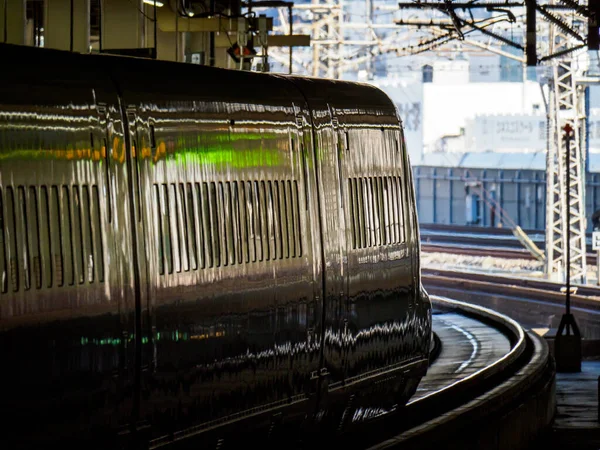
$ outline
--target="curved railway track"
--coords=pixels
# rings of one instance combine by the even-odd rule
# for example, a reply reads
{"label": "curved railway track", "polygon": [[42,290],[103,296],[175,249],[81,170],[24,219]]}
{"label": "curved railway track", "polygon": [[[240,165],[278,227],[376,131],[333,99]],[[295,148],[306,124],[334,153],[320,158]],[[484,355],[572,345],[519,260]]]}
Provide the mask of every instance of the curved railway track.
{"label": "curved railway track", "polygon": [[[354,432],[343,439],[343,446],[352,449],[383,449],[464,448],[465,442],[475,436],[473,432],[460,436],[455,435],[459,429],[477,427],[478,422],[484,430],[487,423],[492,423],[495,430],[488,437],[510,429],[511,420],[518,420],[510,414],[517,404],[542,393],[549,393],[554,382],[554,368],[546,343],[537,335],[525,332],[515,320],[486,308],[438,296],[432,296],[434,307],[434,330],[442,343],[435,349],[439,354],[431,364],[428,374],[422,381],[417,392],[403,410],[394,414],[384,411],[356,411],[352,419],[356,428]],[[372,420],[361,425],[362,419],[367,417]],[[547,402],[549,408],[554,406],[549,396]],[[335,444],[341,446],[342,442],[335,436]]]}

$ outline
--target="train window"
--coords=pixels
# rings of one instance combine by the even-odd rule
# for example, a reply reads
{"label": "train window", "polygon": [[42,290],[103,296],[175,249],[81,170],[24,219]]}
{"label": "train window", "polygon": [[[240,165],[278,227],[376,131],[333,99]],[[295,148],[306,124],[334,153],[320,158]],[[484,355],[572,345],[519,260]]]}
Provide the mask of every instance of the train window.
{"label": "train window", "polygon": [[363,178],[363,185],[365,213],[366,237],[366,246],[370,248],[373,244],[373,226],[372,209],[372,205],[370,193],[369,188],[369,178]]}
{"label": "train window", "polygon": [[23,256],[23,264],[24,286],[26,290],[30,290],[30,269],[29,265],[30,257],[30,250],[27,235],[30,231],[28,226],[27,207],[25,194],[25,190],[23,186],[17,187],[18,193],[18,199],[19,225],[16,229],[18,242],[20,245]]}
{"label": "train window", "polygon": [[196,256],[197,268],[205,268],[205,252],[204,248],[205,242],[203,226],[202,195],[200,185],[199,182],[189,186],[190,190],[189,194],[189,202],[193,205],[189,207],[192,214],[192,222],[194,229],[194,244],[195,248],[194,253]]}
{"label": "train window", "polygon": [[213,228],[211,228],[211,216],[210,212],[208,183],[204,182],[202,185],[202,205],[199,207],[202,212],[204,237],[204,248],[206,251],[206,267],[214,267],[213,250],[212,244],[213,242]]}
{"label": "train window", "polygon": [[51,239],[51,248],[53,252],[54,266],[54,274],[57,286],[63,286],[64,282],[64,270],[63,253],[62,238],[63,230],[61,218],[61,212],[58,187],[56,186],[51,186],[51,193],[49,213],[51,227],[50,225]]}
{"label": "train window", "polygon": [[375,241],[374,246],[381,246],[381,229],[379,217],[379,196],[378,182],[377,177],[370,177],[370,184],[372,196],[373,213],[374,223],[375,237]]}
{"label": "train window", "polygon": [[277,257],[279,237],[277,228],[276,209],[273,192],[273,183],[269,180],[267,183],[268,200],[267,198],[268,206],[269,232],[272,236],[271,241],[271,259],[276,261]]}
{"label": "train window", "polygon": [[274,212],[275,220],[277,248],[276,252],[279,259],[283,259],[283,237],[282,228],[281,207],[280,198],[279,183],[276,179],[273,183],[274,204],[275,214]]}
{"label": "train window", "polygon": [[15,205],[13,188],[8,186],[7,191],[7,236],[9,244],[10,266],[11,278],[13,290],[16,292],[19,288],[19,270],[17,262],[17,254],[18,256],[17,248],[16,225]]}
{"label": "train window", "polygon": [[82,186],[81,199],[82,223],[83,253],[84,261],[87,261],[87,278],[89,283],[93,283],[94,279],[94,260],[93,253],[94,255],[92,229],[92,214],[90,202],[89,189],[87,185]]}
{"label": "train window", "polygon": [[296,179],[293,182],[293,195],[295,219],[295,232],[296,238],[297,252],[296,256],[300,257],[303,254],[302,243],[301,222],[300,217],[299,199],[298,186]]}
{"label": "train window", "polygon": [[256,209],[254,205],[254,195],[251,181],[246,181],[246,205],[248,225],[248,233],[250,252],[250,262],[257,262],[257,255],[258,251],[257,247],[256,226]]}
{"label": "train window", "polygon": [[187,219],[189,234],[189,253],[190,263],[192,270],[197,270],[198,267],[197,258],[196,218],[197,217],[194,210],[194,206],[195,202],[193,197],[194,193],[191,183],[186,183],[186,194],[185,198],[187,215]]}
{"label": "train window", "polygon": [[221,266],[221,253],[220,249],[221,241],[220,237],[221,235],[221,231],[219,221],[219,216],[217,206],[217,199],[216,186],[215,182],[211,182],[210,185],[209,201],[210,215],[210,221],[213,239],[211,243],[213,251],[214,266],[217,267]]}
{"label": "train window", "polygon": [[162,229],[164,232],[164,248],[166,259],[167,271],[169,274],[173,273],[173,258],[171,242],[171,235],[169,199],[167,184],[163,184],[162,187],[161,205]]}
{"label": "train window", "polygon": [[156,149],[155,130],[155,128],[153,124],[151,124],[150,127],[150,142],[151,148],[154,152]]}
{"label": "train window", "polygon": [[217,249],[219,256],[219,265],[226,266],[228,265],[227,238],[228,238],[227,234],[226,223],[227,218],[224,216],[225,212],[224,205],[224,194],[222,181],[215,184],[216,189],[214,193],[215,194],[216,204],[215,226],[218,227],[218,235],[221,237],[216,241]]}
{"label": "train window", "polygon": [[189,242],[189,236],[186,207],[185,202],[186,198],[184,184],[179,182],[179,195],[177,209],[178,221],[180,229],[180,243],[182,258],[183,271],[189,271],[189,251],[190,247]]}
{"label": "train window", "polygon": [[377,245],[380,246],[384,244],[383,240],[384,226],[382,219],[383,219],[381,207],[381,188],[378,177],[373,177],[373,189],[375,211],[376,227],[376,233]]}
{"label": "train window", "polygon": [[348,211],[349,213],[349,219],[351,227],[352,248],[355,249],[357,248],[356,223],[355,199],[355,195],[353,183],[353,179],[349,178],[348,181],[348,202],[350,207]]}
{"label": "train window", "polygon": [[234,197],[232,189],[232,182],[226,182],[225,187],[225,195],[226,215],[228,218],[227,224],[228,228],[227,232],[228,236],[229,264],[236,264],[237,260],[236,253],[238,249],[237,227],[235,210],[237,210],[236,206],[234,202]]}
{"label": "train window", "polygon": [[357,223],[358,227],[358,231],[357,248],[364,248],[366,245],[366,240],[364,235],[365,231],[364,216],[364,201],[362,183],[362,178],[355,178],[355,188],[356,202],[357,208],[356,208],[358,219]]}
{"label": "train window", "polygon": [[348,130],[345,130],[345,147],[346,151],[350,151],[349,140],[349,135]]}
{"label": "train window", "polygon": [[295,205],[294,205],[291,181],[287,179],[287,186],[286,199],[288,208],[287,212],[289,233],[290,239],[290,249],[291,257],[296,257],[297,250],[296,245],[296,237],[294,223],[295,225],[295,219],[294,215]]}
{"label": "train window", "polygon": [[78,186],[73,186],[73,235],[72,240],[74,241],[73,245],[74,255],[74,269],[78,274],[78,280],[79,284],[84,282],[85,265],[83,258],[83,248],[81,220],[81,201]]}
{"label": "train window", "polygon": [[135,173],[136,181],[135,179],[136,190],[138,194],[137,197],[137,210],[138,222],[141,222],[142,199],[141,184],[141,179],[139,165],[139,161],[141,158],[141,150],[138,146],[138,142],[134,138],[133,143],[132,153],[133,159],[132,163],[135,167]]}
{"label": "train window", "polygon": [[246,187],[245,189],[246,183],[243,181],[239,181],[239,202],[240,224],[242,248],[242,258],[246,263],[250,262],[250,240],[248,222],[247,196]]}
{"label": "train window", "polygon": [[257,258],[258,261],[263,261],[264,257],[264,238],[263,236],[264,228],[262,225],[263,214],[264,210],[261,206],[261,202],[262,198],[260,193],[258,181],[255,180],[253,183],[254,202],[253,200],[255,215],[254,213]]}
{"label": "train window", "polygon": [[383,222],[382,193],[381,179],[378,177],[374,177],[373,181],[375,201],[375,205],[377,229],[377,242],[379,246],[385,245],[384,237],[385,233],[385,226]]}
{"label": "train window", "polygon": [[4,224],[4,215],[2,190],[0,187],[0,292],[4,293],[7,292],[7,265],[6,256]]}
{"label": "train window", "polygon": [[107,201],[107,212],[108,222],[111,223],[112,221],[111,195],[110,183],[111,181],[109,169],[110,153],[110,149],[108,146],[107,139],[103,138],[104,149],[104,153],[105,161],[104,160],[105,172],[106,193]]}
{"label": "train window", "polygon": [[31,186],[29,190],[29,202],[28,200],[29,212],[28,216],[29,218],[30,232],[27,234],[30,242],[29,244],[32,256],[32,267],[35,278],[35,284],[37,289],[42,288],[42,278],[40,246],[39,220],[37,191],[36,187]]}
{"label": "train window", "polygon": [[163,238],[162,223],[161,219],[161,215],[160,196],[159,187],[156,183],[153,185],[154,223],[154,227],[156,231],[156,244],[158,251],[158,267],[160,275],[164,275],[164,261]]}
{"label": "train window", "polygon": [[96,262],[98,281],[103,283],[104,279],[104,260],[102,234],[103,226],[102,228],[99,190],[97,185],[92,185],[92,206],[90,214],[92,215],[94,223],[92,230],[92,236],[96,233],[96,239],[92,238],[96,256]]}
{"label": "train window", "polygon": [[386,220],[389,238],[389,243],[397,243],[394,225],[393,208],[393,194],[391,181],[391,177],[384,177],[385,190]]}
{"label": "train window", "polygon": [[396,203],[398,207],[398,217],[399,227],[401,235],[401,242],[404,242],[406,235],[405,236],[404,219],[403,196],[401,179],[399,177],[395,177],[397,188],[398,194],[398,198]]}
{"label": "train window", "polygon": [[218,213],[217,217],[219,222],[220,232],[222,238],[220,241],[221,247],[220,251],[222,256],[222,265],[228,267],[230,254],[229,249],[230,243],[229,226],[228,228],[229,217],[226,205],[227,201],[225,194],[225,188],[222,182],[217,183],[218,188],[217,209]]}
{"label": "train window", "polygon": [[379,177],[380,194],[381,216],[383,242],[385,246],[390,243],[390,236],[389,223],[388,210],[387,187],[386,179],[383,177]]}
{"label": "train window", "polygon": [[239,197],[238,184],[236,180],[231,183],[231,207],[233,227],[233,235],[235,251],[234,257],[234,261],[241,265],[243,260],[241,240],[240,218],[239,201]]}
{"label": "train window", "polygon": [[290,251],[289,246],[290,240],[288,222],[288,214],[287,216],[288,206],[285,184],[285,180],[281,180],[280,184],[280,188],[279,195],[280,193],[281,216],[282,236],[283,240],[284,258],[290,258]]}
{"label": "train window", "polygon": [[74,285],[74,272],[73,249],[72,237],[73,235],[73,230],[71,210],[71,198],[68,186],[64,185],[62,187],[62,212],[61,217],[63,222],[61,227],[62,231],[62,240],[64,260],[64,278],[69,285]]}
{"label": "train window", "polygon": [[175,272],[180,273],[181,271],[181,244],[179,232],[180,221],[179,220],[176,185],[172,182],[168,191],[168,201],[170,224],[170,231],[172,246],[172,253],[174,269]]}
{"label": "train window", "polygon": [[42,278],[46,281],[45,285],[49,288],[52,287],[52,249],[50,233],[50,207],[48,195],[48,191],[46,186],[41,186],[40,191],[40,217],[39,224],[40,236],[39,240],[40,244],[42,262],[42,266],[44,271]]}
{"label": "train window", "polygon": [[397,237],[397,242],[399,243],[403,242],[401,226],[400,215],[400,202],[402,201],[402,197],[400,194],[396,180],[397,177],[393,177],[391,178],[394,195],[393,207],[394,219]]}
{"label": "train window", "polygon": [[271,243],[270,230],[268,217],[269,211],[267,208],[267,204],[265,184],[262,179],[260,182],[260,206],[261,228],[263,255],[264,260],[270,260],[270,255],[271,251],[270,247]]}

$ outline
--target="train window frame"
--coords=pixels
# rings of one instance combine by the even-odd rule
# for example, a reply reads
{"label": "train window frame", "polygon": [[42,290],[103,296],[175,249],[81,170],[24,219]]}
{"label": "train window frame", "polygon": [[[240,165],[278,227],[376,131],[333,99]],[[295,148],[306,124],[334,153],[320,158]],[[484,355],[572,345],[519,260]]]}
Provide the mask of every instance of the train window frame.
{"label": "train window frame", "polygon": [[20,247],[18,255],[23,255],[22,261],[24,290],[31,289],[30,253],[29,243],[27,235],[30,233],[27,211],[27,201],[25,187],[21,185],[17,186],[18,208],[19,221],[21,226],[17,227],[16,234],[19,248]]}
{"label": "train window frame", "polygon": [[96,249],[96,258],[97,278],[100,283],[104,282],[104,270],[105,272],[104,263],[105,259],[104,254],[104,245],[102,220],[99,188],[95,183],[92,187],[92,197],[93,211],[95,211],[94,218],[96,226],[92,228],[93,233],[97,233],[97,238],[93,240],[94,245],[94,249]]}
{"label": "train window frame", "polygon": [[252,182],[253,190],[252,201],[254,208],[254,226],[256,245],[256,260],[260,262],[264,261],[263,244],[263,240],[261,224],[260,196],[260,194],[258,187],[258,180],[253,180]]}
{"label": "train window frame", "polygon": [[176,183],[169,183],[168,188],[169,206],[170,204],[169,214],[170,220],[172,249],[174,270],[175,273],[181,273],[182,269],[181,245],[179,231],[179,219],[177,201],[178,197]]}
{"label": "train window frame", "polygon": [[44,273],[42,276],[46,281],[45,286],[47,288],[51,288],[53,284],[53,267],[52,246],[50,217],[50,200],[47,186],[43,185],[40,188],[39,203],[40,201],[40,246],[42,254],[42,265]]}
{"label": "train window frame", "polygon": [[356,228],[356,213],[354,203],[355,196],[354,191],[352,178],[348,178],[348,195],[347,193],[349,207],[348,211],[349,217],[348,217],[350,224],[350,233],[352,245],[352,249],[357,249]]}
{"label": "train window frame", "polygon": [[273,197],[272,184],[271,180],[267,180],[265,184],[267,209],[266,207],[267,215],[267,226],[269,237],[269,242],[270,260],[277,260],[277,234],[275,226],[275,213]]}
{"label": "train window frame", "polygon": [[297,253],[296,244],[296,237],[294,219],[294,203],[293,198],[292,185],[291,180],[287,179],[286,182],[286,195],[288,202],[287,216],[288,220],[288,224],[290,240],[290,258],[295,258]]}
{"label": "train window frame", "polygon": [[62,233],[63,257],[63,276],[66,276],[66,283],[71,286],[75,283],[74,265],[73,242],[73,232],[71,198],[70,191],[68,185],[62,185],[61,196],[62,208],[63,214],[61,214],[61,219],[67,222],[62,224],[63,225],[62,229],[64,232]]}
{"label": "train window frame", "polygon": [[293,180],[292,185],[292,190],[293,200],[295,207],[294,209],[295,213],[295,222],[294,220],[295,228],[295,232],[296,238],[297,248],[296,257],[303,257],[302,228],[302,223],[300,213],[300,204],[299,206],[300,199],[297,180]]}
{"label": "train window frame", "polygon": [[175,270],[173,252],[172,238],[171,221],[171,214],[169,202],[169,191],[167,183],[162,183],[161,195],[160,198],[162,227],[164,235],[164,245],[166,268],[166,273],[173,274]]}
{"label": "train window frame", "polygon": [[204,263],[202,269],[214,267],[214,263],[212,243],[213,238],[210,226],[210,212],[208,182],[204,180],[200,186],[201,193],[198,197],[198,201],[201,203],[199,208],[202,213],[202,231],[204,238],[202,245],[204,256]]}
{"label": "train window frame", "polygon": [[284,258],[289,259],[291,254],[290,247],[290,238],[289,231],[288,216],[287,212],[288,210],[286,190],[286,185],[285,180],[281,180],[280,185],[280,197],[282,208],[282,216],[281,214],[282,222],[282,230],[284,233],[283,237],[284,245]]}
{"label": "train window frame", "polygon": [[57,185],[52,185],[50,191],[50,216],[49,214],[51,225],[51,242],[56,243],[52,247],[58,250],[58,253],[53,254],[53,259],[54,269],[53,271],[57,287],[63,287],[65,282],[64,269],[64,257],[62,241],[63,227],[61,216],[61,212],[60,193]]}
{"label": "train window frame", "polygon": [[242,244],[242,259],[245,263],[249,263],[251,259],[250,256],[250,234],[248,218],[247,201],[247,196],[246,183],[244,180],[240,180],[238,184],[239,194],[239,201],[240,225]]}
{"label": "train window frame", "polygon": [[398,208],[399,227],[401,232],[401,241],[402,243],[406,242],[405,217],[404,215],[405,211],[405,204],[406,200],[404,196],[403,184],[402,179],[399,175],[396,178],[397,190],[398,188],[399,201],[397,202]]}
{"label": "train window frame", "polygon": [[164,238],[163,233],[161,216],[162,212],[160,201],[160,189],[158,183],[154,183],[152,188],[154,204],[155,205],[153,217],[156,238],[155,243],[158,253],[158,270],[160,275],[165,275],[165,258],[163,242]]}
{"label": "train window frame", "polygon": [[281,217],[280,193],[279,190],[279,180],[273,180],[273,198],[275,213],[275,223],[276,231],[275,229],[277,244],[276,254],[278,259],[283,259],[283,239]]}
{"label": "train window frame", "polygon": [[184,183],[176,183],[176,189],[178,193],[177,213],[178,217],[178,222],[180,230],[181,241],[182,271],[189,272],[190,268],[189,259],[189,254],[190,250],[189,243],[189,233],[187,220],[186,199]]}
{"label": "train window frame", "polygon": [[216,197],[216,218],[219,229],[219,234],[220,238],[218,241],[220,257],[220,265],[226,267],[229,263],[228,241],[227,228],[226,223],[228,219],[225,214],[225,203],[223,182],[216,182],[216,189],[215,193]]}
{"label": "train window frame", "polygon": [[242,234],[241,225],[240,202],[238,182],[235,180],[231,182],[231,207],[233,218],[233,232],[235,241],[235,245],[236,253],[235,251],[236,261],[237,264],[243,264]]}
{"label": "train window frame", "polygon": [[219,219],[217,200],[217,189],[215,181],[208,183],[209,190],[208,201],[209,199],[210,222],[212,242],[210,244],[212,247],[213,267],[220,267],[222,263],[221,260],[221,247]]}
{"label": "train window frame", "polygon": [[17,256],[18,258],[18,252],[16,230],[16,218],[15,207],[14,190],[12,186],[8,186],[6,189],[7,193],[6,201],[7,215],[6,219],[7,225],[7,239],[9,243],[8,260],[10,268],[10,275],[13,292],[17,292],[19,289],[19,270]]}
{"label": "train window frame", "polygon": [[194,197],[194,192],[191,181],[184,184],[185,196],[185,209],[187,213],[186,217],[188,226],[189,264],[191,270],[198,271],[198,251],[197,238],[196,217]]}
{"label": "train window frame", "polygon": [[259,198],[260,208],[260,212],[261,222],[260,220],[261,229],[263,256],[263,261],[269,261],[271,258],[271,245],[270,230],[268,216],[266,188],[264,180],[260,180],[258,187],[260,193]]}
{"label": "train window frame", "polygon": [[72,186],[73,196],[72,204],[73,203],[72,215],[73,213],[72,241],[75,241],[73,258],[76,263],[74,266],[74,271],[78,280],[78,284],[83,284],[85,280],[84,272],[85,262],[83,252],[83,235],[82,226],[81,199],[78,185]]}
{"label": "train window frame", "polygon": [[200,191],[200,195],[198,195],[199,209],[202,219],[202,234],[203,238],[202,247],[202,251],[204,255],[202,267],[204,269],[214,267],[214,262],[212,250],[212,231],[210,227],[210,210],[208,188],[208,182],[205,181],[198,184]]}
{"label": "train window frame", "polygon": [[8,289],[8,278],[7,271],[8,271],[6,255],[7,255],[6,245],[6,241],[4,227],[4,206],[3,191],[1,186],[0,189],[0,293],[6,293]]}
{"label": "train window frame", "polygon": [[356,192],[359,205],[358,210],[360,221],[359,225],[360,237],[360,244],[359,248],[367,248],[367,224],[366,222],[367,218],[365,214],[366,211],[365,206],[365,202],[366,198],[365,196],[362,177],[356,177],[357,187]]}
{"label": "train window frame", "polygon": [[231,188],[231,183],[228,181],[223,183],[223,192],[224,218],[225,220],[224,227],[226,234],[225,242],[227,247],[227,259],[228,265],[234,265],[236,262],[234,230]]}
{"label": "train window frame", "polygon": [[42,267],[40,243],[39,222],[39,211],[37,190],[36,186],[30,186],[26,193],[29,197],[27,202],[29,211],[28,215],[30,219],[28,224],[29,228],[28,236],[32,270],[35,280],[35,289],[41,289],[42,285]]}
{"label": "train window frame", "polygon": [[89,284],[94,283],[95,278],[94,275],[95,268],[94,249],[94,243],[92,227],[92,214],[91,199],[88,185],[84,184],[81,188],[82,227],[82,238],[84,243],[83,252],[84,257],[83,258],[87,263],[87,280]]}

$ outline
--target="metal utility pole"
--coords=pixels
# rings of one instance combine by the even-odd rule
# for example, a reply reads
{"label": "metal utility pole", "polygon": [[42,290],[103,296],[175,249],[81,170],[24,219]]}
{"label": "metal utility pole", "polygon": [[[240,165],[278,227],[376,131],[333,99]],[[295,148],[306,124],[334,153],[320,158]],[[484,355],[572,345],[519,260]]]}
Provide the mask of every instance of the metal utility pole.
{"label": "metal utility pole", "polygon": [[[581,108],[583,101],[583,90],[576,85],[576,55],[582,51],[573,49],[581,48],[581,41],[574,36],[572,25],[572,14],[555,13],[546,13],[551,22],[549,30],[549,55],[557,55],[550,60],[551,74],[549,90],[549,128],[547,162],[546,247],[546,273],[548,278],[558,281],[568,280],[577,283],[585,283],[587,278],[586,249],[585,187],[584,157],[580,143],[581,126],[585,116]],[[568,141],[563,138],[565,127],[572,129],[572,136]],[[567,167],[570,167],[570,182],[568,188],[563,181],[567,175]],[[570,235],[571,252],[569,258],[565,253],[568,241]],[[566,151],[569,143],[573,151]]]}
{"label": "metal utility pole", "polygon": [[[562,317],[555,338],[555,358],[557,371],[562,372],[580,372],[582,355],[581,344],[581,335],[574,316],[571,313],[570,305],[571,289],[571,277],[569,276],[571,265],[571,230],[567,225],[566,229],[566,243],[564,259],[566,262],[566,285],[565,289],[566,297],[565,312]],[[568,192],[572,190],[571,177],[571,164],[572,154],[578,152],[571,144],[575,135],[575,129],[567,122],[561,131],[564,133],[559,136],[560,140],[564,141],[565,149],[565,188]]]}

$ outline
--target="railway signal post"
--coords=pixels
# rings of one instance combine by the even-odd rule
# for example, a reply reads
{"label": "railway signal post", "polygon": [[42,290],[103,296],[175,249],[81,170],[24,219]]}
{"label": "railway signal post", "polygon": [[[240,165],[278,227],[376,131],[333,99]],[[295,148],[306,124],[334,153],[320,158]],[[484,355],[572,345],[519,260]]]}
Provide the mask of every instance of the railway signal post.
{"label": "railway signal post", "polygon": [[[558,372],[580,372],[582,355],[581,346],[581,334],[574,317],[571,313],[570,308],[571,284],[570,249],[571,242],[570,223],[566,225],[565,254],[566,306],[566,310],[561,319],[555,339],[555,352],[556,368]],[[570,166],[571,152],[571,141],[573,137],[573,129],[568,122],[563,128],[566,142],[565,167],[565,182],[567,202],[570,203],[570,198],[569,193],[571,186]],[[567,221],[571,221],[571,215],[566,213]]]}

